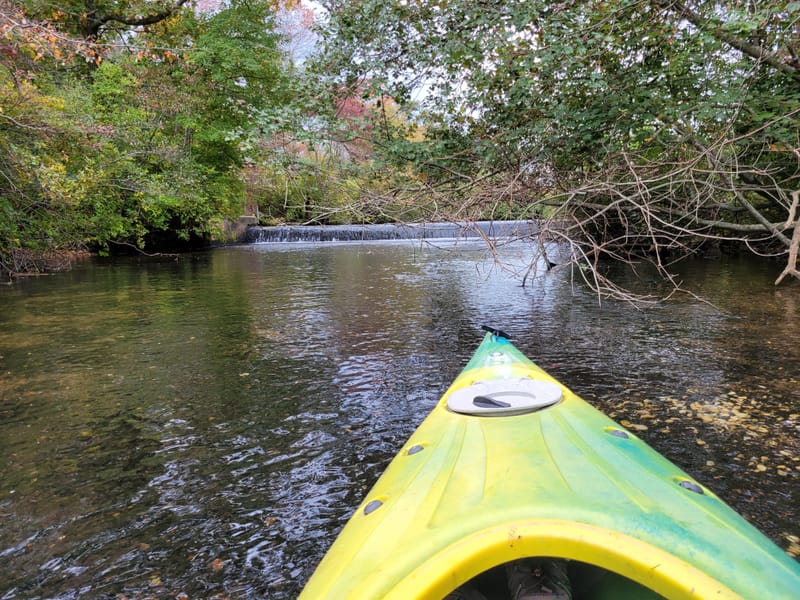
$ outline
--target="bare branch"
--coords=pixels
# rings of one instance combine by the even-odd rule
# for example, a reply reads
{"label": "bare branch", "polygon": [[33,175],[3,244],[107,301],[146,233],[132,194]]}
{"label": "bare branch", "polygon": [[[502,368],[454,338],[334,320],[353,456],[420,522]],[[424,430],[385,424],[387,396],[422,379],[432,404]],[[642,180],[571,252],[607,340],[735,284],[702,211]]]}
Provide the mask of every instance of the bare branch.
{"label": "bare branch", "polygon": [[800,220],[798,220],[795,226],[790,247],[787,265],[775,282],[776,286],[780,284],[783,279],[788,275],[800,279],[800,271],[797,267],[798,263],[798,252],[800,249]]}
{"label": "bare branch", "polygon": [[784,224],[784,228],[789,228],[792,224],[796,217],[796,213],[798,208],[798,204],[800,204],[800,191],[796,191],[791,192],[792,202],[789,210],[789,214],[786,223]]}

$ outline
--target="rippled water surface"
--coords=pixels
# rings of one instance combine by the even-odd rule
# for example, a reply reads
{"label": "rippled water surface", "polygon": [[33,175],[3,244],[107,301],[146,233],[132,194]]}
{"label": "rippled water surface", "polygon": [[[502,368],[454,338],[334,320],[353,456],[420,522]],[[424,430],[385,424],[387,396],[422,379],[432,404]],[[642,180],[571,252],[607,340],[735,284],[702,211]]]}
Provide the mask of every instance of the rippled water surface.
{"label": "rippled water surface", "polygon": [[[90,261],[67,273],[27,280],[0,290],[0,598],[294,598],[359,500],[462,367],[481,339],[480,325],[488,322],[507,330],[530,357],[708,485],[790,553],[800,532],[800,289],[796,283],[773,288],[779,268],[737,259],[685,265],[680,276],[708,302],[685,296],[645,311],[598,299],[564,273],[553,273],[524,288],[514,274],[524,273],[529,249],[522,245],[501,249],[502,266],[479,244],[368,243],[312,246],[256,246],[221,249],[171,260]],[[636,285],[658,286],[645,278]]]}

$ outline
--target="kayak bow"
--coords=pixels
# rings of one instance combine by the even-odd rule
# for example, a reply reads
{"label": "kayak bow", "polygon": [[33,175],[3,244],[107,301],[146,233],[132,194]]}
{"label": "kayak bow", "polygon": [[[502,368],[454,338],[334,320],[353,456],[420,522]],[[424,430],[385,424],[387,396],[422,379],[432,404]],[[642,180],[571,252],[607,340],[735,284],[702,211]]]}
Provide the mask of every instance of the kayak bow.
{"label": "kayak bow", "polygon": [[331,547],[301,594],[302,600],[441,599],[457,588],[496,567],[531,556],[568,560],[570,575],[599,582],[595,585],[573,581],[582,598],[635,598],[664,596],[670,598],[800,598],[800,566],[717,497],[631,433],[588,404],[525,357],[500,331],[490,331],[462,372],[384,472]]}

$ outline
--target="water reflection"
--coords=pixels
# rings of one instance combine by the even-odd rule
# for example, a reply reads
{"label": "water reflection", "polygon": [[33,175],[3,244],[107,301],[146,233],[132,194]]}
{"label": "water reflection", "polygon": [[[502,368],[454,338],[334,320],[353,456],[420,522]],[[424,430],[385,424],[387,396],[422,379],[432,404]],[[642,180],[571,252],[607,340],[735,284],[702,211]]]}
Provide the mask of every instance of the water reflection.
{"label": "water reflection", "polygon": [[460,243],[455,247],[397,243],[269,248],[230,248],[168,262],[97,261],[75,271],[0,289],[0,447],[4,460],[0,484],[0,598],[167,597],[293,598],[342,525],[390,459],[462,367],[480,338],[479,325],[492,322],[514,333],[519,347],[595,404],[637,429],[642,437],[712,487],[784,547],[797,532],[800,470],[796,287],[772,288],[774,275],[747,261],[691,265],[682,276],[699,287],[713,305],[687,297],[642,312],[614,302],[599,305],[595,296],[571,282],[569,273],[552,274],[523,289],[510,274],[524,274],[529,267],[526,247],[503,247],[499,266],[482,245]]}

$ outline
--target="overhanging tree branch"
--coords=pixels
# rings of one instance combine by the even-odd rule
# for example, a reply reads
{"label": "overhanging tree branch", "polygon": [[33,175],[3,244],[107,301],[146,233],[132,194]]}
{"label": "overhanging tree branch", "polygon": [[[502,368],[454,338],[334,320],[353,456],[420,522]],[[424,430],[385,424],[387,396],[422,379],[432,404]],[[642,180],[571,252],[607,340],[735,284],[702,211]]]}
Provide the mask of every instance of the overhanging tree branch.
{"label": "overhanging tree branch", "polygon": [[174,5],[166,7],[165,9],[146,15],[129,16],[120,13],[98,14],[94,11],[88,14],[81,28],[82,34],[88,39],[96,39],[104,26],[110,23],[114,22],[132,27],[140,27],[160,23],[174,14],[184,6],[190,0],[177,0]]}
{"label": "overhanging tree branch", "polygon": [[656,5],[664,9],[675,11],[683,18],[702,31],[709,33],[717,39],[725,43],[747,55],[788,75],[800,82],[800,72],[796,66],[787,62],[778,54],[769,51],[762,46],[753,44],[738,36],[726,30],[721,22],[702,17],[679,0],[655,0]]}

